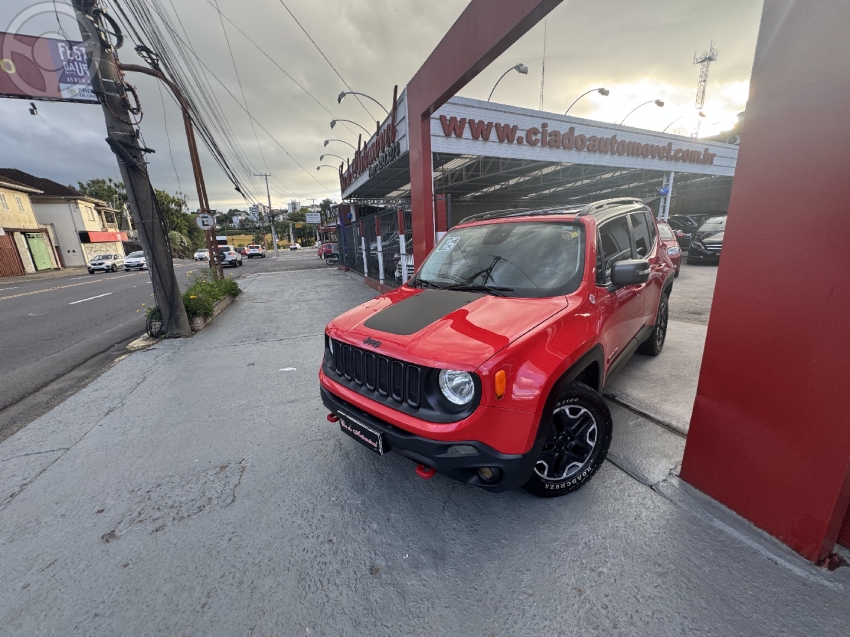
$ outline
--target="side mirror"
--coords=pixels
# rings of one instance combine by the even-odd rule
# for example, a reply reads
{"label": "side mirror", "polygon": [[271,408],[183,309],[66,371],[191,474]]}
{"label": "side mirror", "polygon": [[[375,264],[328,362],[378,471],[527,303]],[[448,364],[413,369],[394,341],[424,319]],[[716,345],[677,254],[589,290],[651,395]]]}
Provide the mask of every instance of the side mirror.
{"label": "side mirror", "polygon": [[648,260],[633,259],[620,261],[614,264],[611,269],[611,284],[618,287],[641,284],[646,282],[648,278],[650,270],[650,266]]}

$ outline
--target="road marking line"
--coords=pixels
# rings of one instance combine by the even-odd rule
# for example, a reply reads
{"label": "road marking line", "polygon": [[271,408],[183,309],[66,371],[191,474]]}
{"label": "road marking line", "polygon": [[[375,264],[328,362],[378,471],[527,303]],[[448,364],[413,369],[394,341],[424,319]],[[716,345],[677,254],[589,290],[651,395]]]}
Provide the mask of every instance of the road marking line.
{"label": "road marking line", "polygon": [[0,289],[0,291],[5,291],[9,290],[18,289],[18,287],[9,287],[11,288],[6,288]]}
{"label": "road marking line", "polygon": [[113,294],[110,292],[85,299],[76,301],[75,302],[71,302],[68,304],[76,304],[104,297]]}
{"label": "road marking line", "polygon": [[[38,290],[0,297],[0,301],[10,299],[52,291],[74,287],[96,283],[111,281],[109,278],[98,278],[98,279],[86,281],[86,282],[61,286],[57,286]],[[136,276],[141,273],[133,273],[126,276]]]}

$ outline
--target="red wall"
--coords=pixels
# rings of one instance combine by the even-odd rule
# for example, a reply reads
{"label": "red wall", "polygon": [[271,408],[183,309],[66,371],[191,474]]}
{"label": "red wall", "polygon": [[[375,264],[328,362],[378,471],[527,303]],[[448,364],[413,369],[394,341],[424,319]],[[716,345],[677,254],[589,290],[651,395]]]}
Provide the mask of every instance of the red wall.
{"label": "red wall", "polygon": [[850,517],[845,518],[850,500],[850,408],[846,396],[850,383],[850,87],[850,2],[839,0],[766,0],[760,31],[730,206],[723,252],[709,324],[699,384],[680,476],[812,560],[820,560],[832,550],[843,521],[845,542],[850,534]]}

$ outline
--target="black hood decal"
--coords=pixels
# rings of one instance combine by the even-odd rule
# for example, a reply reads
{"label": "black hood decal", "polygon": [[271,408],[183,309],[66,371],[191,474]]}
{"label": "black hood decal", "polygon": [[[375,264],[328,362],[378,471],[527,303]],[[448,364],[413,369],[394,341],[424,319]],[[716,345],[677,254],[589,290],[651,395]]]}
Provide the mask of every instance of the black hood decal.
{"label": "black hood decal", "polygon": [[397,335],[411,335],[421,330],[429,325],[468,304],[480,299],[483,295],[474,293],[443,290],[424,290],[419,294],[412,296],[377,313],[364,322],[364,326],[370,329]]}

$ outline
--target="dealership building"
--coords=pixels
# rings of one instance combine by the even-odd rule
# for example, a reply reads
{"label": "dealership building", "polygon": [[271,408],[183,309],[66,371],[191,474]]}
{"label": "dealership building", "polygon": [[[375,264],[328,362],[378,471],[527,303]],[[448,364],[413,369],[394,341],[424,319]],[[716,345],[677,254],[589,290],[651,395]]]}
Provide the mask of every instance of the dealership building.
{"label": "dealership building", "polygon": [[[441,234],[469,215],[500,209],[547,208],[627,196],[641,198],[663,219],[672,214],[726,214],[738,150],[738,144],[688,137],[455,96],[430,115],[430,157],[433,189],[432,224],[435,236],[426,238],[425,245],[432,246]],[[396,285],[415,267],[413,227],[411,196],[408,91],[403,90],[382,125],[365,143],[360,139],[354,158],[339,170],[343,203],[340,207],[341,243],[346,265],[366,275],[376,287]]]}

